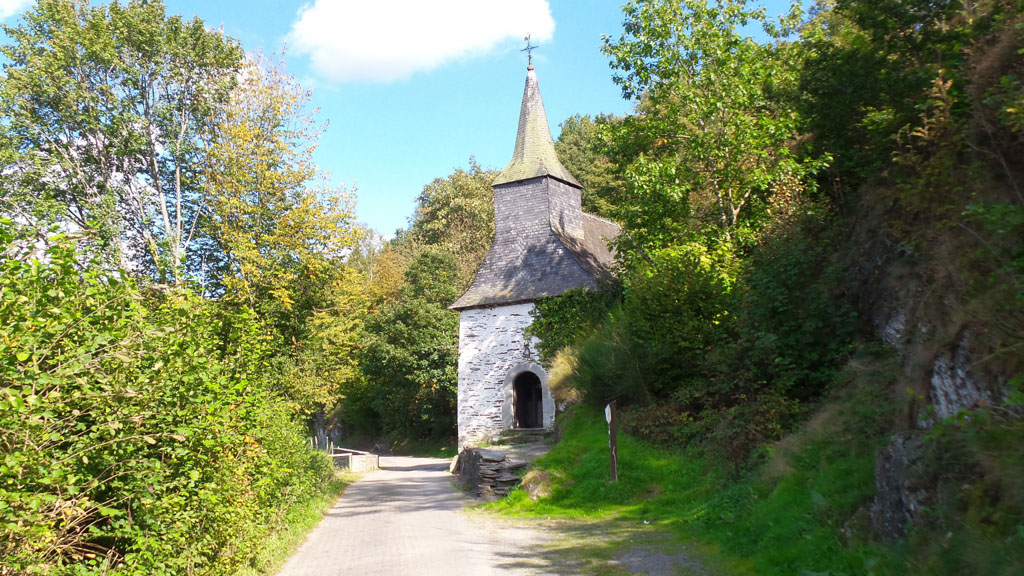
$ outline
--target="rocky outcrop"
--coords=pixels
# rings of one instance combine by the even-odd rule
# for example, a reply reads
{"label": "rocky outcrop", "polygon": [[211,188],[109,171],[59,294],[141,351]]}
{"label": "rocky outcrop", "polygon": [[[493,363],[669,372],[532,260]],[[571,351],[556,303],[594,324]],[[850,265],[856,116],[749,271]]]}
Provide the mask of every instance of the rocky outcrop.
{"label": "rocky outcrop", "polygon": [[870,520],[872,532],[877,539],[884,541],[893,541],[900,538],[905,534],[907,525],[912,523],[921,511],[921,503],[925,496],[925,492],[912,486],[910,468],[921,455],[923,442],[920,437],[907,437],[901,434],[896,434],[891,437],[889,445],[878,458],[875,471],[876,494],[870,510]]}
{"label": "rocky outcrop", "polygon": [[970,331],[965,330],[958,337],[954,347],[939,354],[932,363],[930,382],[930,396],[934,410],[935,417],[941,420],[952,416],[962,409],[968,409],[983,405],[990,405],[997,401],[1001,403],[1005,398],[996,398],[991,388],[985,385],[972,370],[972,358],[970,347],[972,336]]}
{"label": "rocky outcrop", "polygon": [[928,259],[938,257],[923,250],[919,253],[889,237],[877,220],[885,215],[865,213],[855,231],[857,254],[856,285],[848,288],[860,297],[859,307],[863,316],[869,319],[877,336],[900,353],[904,372],[911,382],[920,382],[915,391],[923,402],[916,403],[912,417],[918,428],[928,428],[960,411],[1003,402],[1007,397],[1007,385],[1012,369],[993,361],[1000,347],[977,315],[967,311],[970,298],[963,292],[956,278]]}
{"label": "rocky outcrop", "polygon": [[898,382],[893,383],[901,394],[908,389],[914,397],[907,404],[906,421],[895,426],[905,431],[893,435],[876,459],[874,500],[868,505],[870,531],[878,540],[891,541],[905,536],[908,526],[921,521],[922,504],[934,496],[934,479],[917,478],[924,450],[920,434],[963,410],[1002,405],[1008,398],[1010,377],[1019,371],[1020,362],[1007,358],[1008,343],[993,326],[999,322],[995,309],[989,309],[984,294],[973,293],[964,279],[966,261],[952,261],[949,257],[971,253],[965,241],[951,234],[936,234],[933,243],[903,244],[890,228],[900,207],[883,203],[885,193],[866,194],[853,230],[851,260],[856,268],[847,291],[858,296],[860,316],[869,320],[876,335],[897,352],[901,363]]}

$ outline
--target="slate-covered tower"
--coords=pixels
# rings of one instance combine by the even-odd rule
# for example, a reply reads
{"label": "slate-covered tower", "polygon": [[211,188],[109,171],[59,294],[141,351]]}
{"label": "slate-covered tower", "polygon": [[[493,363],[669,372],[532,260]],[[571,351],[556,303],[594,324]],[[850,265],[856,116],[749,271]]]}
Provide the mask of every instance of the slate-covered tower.
{"label": "slate-covered tower", "polygon": [[553,146],[534,68],[530,64],[527,75],[513,159],[494,181],[495,234],[492,245],[468,290],[450,308],[460,311],[458,386],[458,423],[460,448],[486,443],[503,431],[518,428],[551,428],[556,408],[547,383],[548,375],[539,363],[535,342],[523,333],[532,321],[531,311],[537,298],[557,295],[574,288],[600,289],[604,280],[610,278],[614,257],[607,243],[621,231],[616,224],[581,211],[581,186],[559,161]]}

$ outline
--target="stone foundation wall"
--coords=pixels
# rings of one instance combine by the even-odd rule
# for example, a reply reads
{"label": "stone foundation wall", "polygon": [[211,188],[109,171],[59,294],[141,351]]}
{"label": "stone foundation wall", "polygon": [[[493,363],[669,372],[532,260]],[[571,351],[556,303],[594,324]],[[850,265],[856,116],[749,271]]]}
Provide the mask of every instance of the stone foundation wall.
{"label": "stone foundation wall", "polygon": [[463,451],[456,457],[450,471],[458,477],[459,484],[470,490],[478,497],[505,497],[522,483],[521,473],[528,463],[524,461],[511,460],[502,452],[477,448],[472,448]]}
{"label": "stone foundation wall", "polygon": [[458,385],[458,426],[460,447],[488,444],[493,437],[513,427],[512,383],[517,375],[527,371],[535,373],[541,380],[543,421],[545,429],[553,426],[555,406],[547,382],[547,374],[539,364],[536,339],[526,337],[524,330],[532,321],[532,303],[463,310],[460,314]]}
{"label": "stone foundation wall", "polygon": [[379,470],[379,456],[375,454],[344,454],[333,456],[334,463],[337,468],[347,470],[350,472],[365,472]]}

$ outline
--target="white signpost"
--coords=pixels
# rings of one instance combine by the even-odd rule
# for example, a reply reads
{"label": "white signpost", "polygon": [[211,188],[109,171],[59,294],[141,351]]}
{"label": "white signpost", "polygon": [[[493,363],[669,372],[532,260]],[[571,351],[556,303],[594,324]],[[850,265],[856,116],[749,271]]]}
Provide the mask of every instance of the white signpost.
{"label": "white signpost", "polygon": [[606,407],[605,413],[609,428],[610,465],[610,482],[617,482],[618,477],[617,468],[617,432],[616,409],[616,403],[613,399]]}

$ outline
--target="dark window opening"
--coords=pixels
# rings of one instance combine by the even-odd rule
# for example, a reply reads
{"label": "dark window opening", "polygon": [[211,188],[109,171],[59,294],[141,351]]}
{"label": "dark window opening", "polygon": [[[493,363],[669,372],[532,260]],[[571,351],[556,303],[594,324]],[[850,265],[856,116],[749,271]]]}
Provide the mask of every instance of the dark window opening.
{"label": "dark window opening", "polygon": [[541,383],[537,375],[532,372],[524,372],[516,377],[513,383],[514,426],[518,428],[543,428],[542,392]]}

